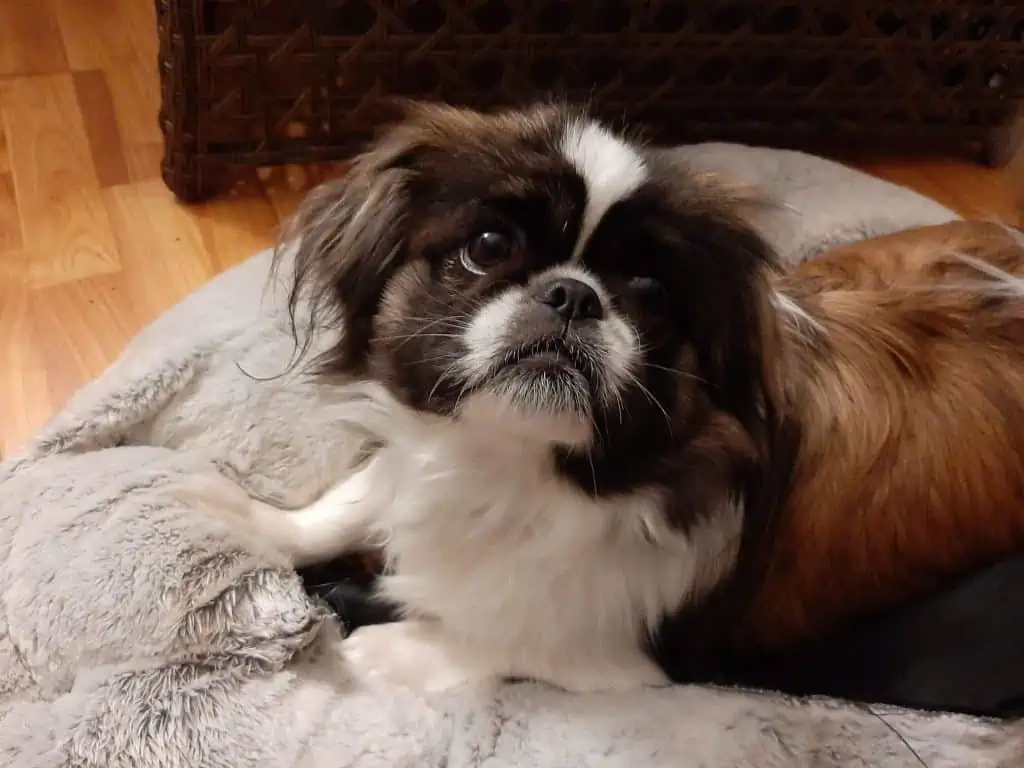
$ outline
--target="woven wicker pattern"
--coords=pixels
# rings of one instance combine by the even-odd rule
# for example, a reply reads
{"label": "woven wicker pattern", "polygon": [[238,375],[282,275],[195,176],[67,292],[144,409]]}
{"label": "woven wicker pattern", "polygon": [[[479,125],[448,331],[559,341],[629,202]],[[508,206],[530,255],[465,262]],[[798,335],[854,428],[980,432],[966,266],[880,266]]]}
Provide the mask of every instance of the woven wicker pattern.
{"label": "woven wicker pattern", "polygon": [[643,122],[662,140],[732,139],[798,145],[824,133],[877,143],[929,142],[946,151],[981,151],[984,160],[1001,164],[1008,150],[1004,126],[1024,88],[1024,3],[1019,0],[703,0],[157,0],[160,35],[166,182],[181,198],[196,199],[211,194],[230,167],[340,159],[353,151],[387,112],[382,97],[403,96],[438,99],[480,106],[515,103],[549,94],[590,100],[607,116]]}

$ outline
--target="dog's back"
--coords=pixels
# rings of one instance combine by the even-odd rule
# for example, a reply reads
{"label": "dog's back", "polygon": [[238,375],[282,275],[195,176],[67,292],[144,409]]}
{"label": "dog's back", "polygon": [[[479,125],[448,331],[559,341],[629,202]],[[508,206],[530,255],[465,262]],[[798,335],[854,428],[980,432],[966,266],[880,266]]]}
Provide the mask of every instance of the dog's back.
{"label": "dog's back", "polygon": [[996,224],[964,222],[909,231],[840,248],[796,269],[785,281],[787,291],[811,308],[829,341],[811,341],[799,351],[811,380],[801,405],[804,442],[790,501],[778,521],[765,582],[748,614],[744,642],[780,651],[755,654],[733,681],[781,688],[792,693],[820,693],[916,706],[1005,714],[1018,710],[1024,697],[1024,433],[1024,235]]}
{"label": "dog's back", "polygon": [[995,560],[1024,544],[1024,278],[1024,250],[1013,233],[995,224],[960,223],[919,229],[845,247],[795,270],[782,285],[787,294],[806,307],[819,328],[794,341],[792,375],[798,382],[791,409],[802,433],[792,490],[779,518],[766,580],[749,615],[747,631],[761,644],[782,646],[864,612],[926,591],[943,579]]}
{"label": "dog's back", "polygon": [[1018,229],[994,223],[975,221],[958,221],[940,225],[916,228],[845,245],[802,263],[791,270],[786,288],[805,296],[842,290],[861,291],[918,290],[930,286],[954,287],[958,282],[973,285],[986,274],[982,263],[1019,277],[1024,264],[1024,234]]}

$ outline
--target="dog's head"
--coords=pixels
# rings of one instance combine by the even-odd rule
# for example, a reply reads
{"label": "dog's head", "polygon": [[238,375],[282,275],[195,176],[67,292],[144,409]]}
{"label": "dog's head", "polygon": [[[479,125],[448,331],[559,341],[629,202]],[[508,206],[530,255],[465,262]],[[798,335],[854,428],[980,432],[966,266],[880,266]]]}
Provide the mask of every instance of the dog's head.
{"label": "dog's head", "polygon": [[[494,439],[522,438],[549,443],[569,466],[578,458],[588,485],[626,486],[635,480],[623,467],[648,462],[675,440],[706,436],[704,428],[718,411],[745,423],[764,413],[766,277],[773,264],[771,251],[739,215],[742,196],[719,188],[714,180],[673,164],[669,154],[644,149],[573,108],[553,104],[487,115],[454,107],[418,105],[356,162],[344,178],[315,190],[300,209],[292,228],[297,242],[295,298],[308,294],[314,316],[332,312],[345,332],[321,362],[328,370],[375,377],[410,407],[493,430]],[[593,480],[593,462],[614,455],[632,460]]]}

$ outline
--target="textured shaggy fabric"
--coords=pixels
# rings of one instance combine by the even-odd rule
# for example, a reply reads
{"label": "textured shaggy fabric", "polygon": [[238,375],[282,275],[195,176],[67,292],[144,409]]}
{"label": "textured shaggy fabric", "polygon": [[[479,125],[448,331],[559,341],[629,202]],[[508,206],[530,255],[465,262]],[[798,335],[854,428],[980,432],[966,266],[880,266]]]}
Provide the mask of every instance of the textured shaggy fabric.
{"label": "textured shaggy fabric", "polygon": [[[196,508],[187,481],[199,472],[220,471],[253,494],[289,507],[308,502],[333,480],[352,443],[331,421],[331,390],[285,369],[294,351],[277,284],[264,291],[270,257],[264,252],[203,288],[141,334],[109,372],[79,393],[23,454],[0,466],[0,765],[21,768],[72,766],[167,768],[474,766],[587,766],[645,768],[656,766],[903,766],[919,764],[913,749],[928,766],[1013,766],[1024,760],[1021,725],[689,687],[617,695],[571,696],[532,683],[426,699],[400,690],[356,687],[334,651],[339,632],[324,610],[307,600],[296,575],[260,543],[242,538]],[[822,244],[954,217],[949,211],[916,195],[808,156],[721,145],[681,149],[692,162],[769,186],[787,202],[763,221],[765,230],[790,258],[804,258]]]}

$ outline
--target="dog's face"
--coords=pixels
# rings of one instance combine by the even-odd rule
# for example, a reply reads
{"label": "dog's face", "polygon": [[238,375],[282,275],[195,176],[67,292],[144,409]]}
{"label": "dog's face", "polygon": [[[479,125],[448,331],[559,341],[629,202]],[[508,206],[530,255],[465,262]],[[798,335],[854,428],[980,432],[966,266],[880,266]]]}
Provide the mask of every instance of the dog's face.
{"label": "dog's face", "polygon": [[[612,491],[630,486],[678,439],[698,438],[719,411],[743,422],[763,407],[766,273],[772,262],[768,249],[736,212],[740,203],[712,183],[628,141],[575,110],[552,105],[488,115],[447,107],[421,106],[357,161],[347,177],[312,193],[294,221],[298,244],[296,296],[309,292],[314,312],[335,311],[345,333],[323,362],[329,370],[372,376],[383,382],[408,406],[493,430],[494,440],[523,439],[551,444],[568,473],[580,473],[581,485]],[[595,462],[609,465],[596,474]]]}

